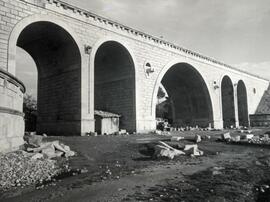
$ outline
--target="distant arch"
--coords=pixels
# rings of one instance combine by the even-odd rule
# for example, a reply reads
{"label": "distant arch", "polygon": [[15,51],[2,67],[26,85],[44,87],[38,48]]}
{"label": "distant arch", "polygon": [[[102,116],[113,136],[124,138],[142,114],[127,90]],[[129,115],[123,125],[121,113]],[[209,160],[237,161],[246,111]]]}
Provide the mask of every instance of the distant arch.
{"label": "distant arch", "polygon": [[156,117],[156,102],[158,89],[161,83],[165,88],[168,94],[170,99],[170,103],[174,103],[171,109],[173,109],[172,115],[172,124],[177,127],[186,126],[195,126],[208,127],[209,123],[213,124],[213,116],[212,103],[209,91],[207,84],[202,76],[196,68],[188,63],[183,61],[178,60],[170,63],[164,67],[158,77],[156,82],[155,87],[153,94],[152,109],[153,116]]}
{"label": "distant arch", "polygon": [[237,95],[238,105],[238,109],[239,125],[242,126],[248,127],[249,125],[249,117],[248,108],[247,93],[245,83],[244,84],[243,80],[239,80],[237,87]]}
{"label": "distant arch", "polygon": [[225,75],[222,79],[221,83],[221,87],[222,105],[223,125],[224,128],[228,128],[232,126],[235,126],[235,115],[234,96],[234,90],[232,81],[229,76]]}

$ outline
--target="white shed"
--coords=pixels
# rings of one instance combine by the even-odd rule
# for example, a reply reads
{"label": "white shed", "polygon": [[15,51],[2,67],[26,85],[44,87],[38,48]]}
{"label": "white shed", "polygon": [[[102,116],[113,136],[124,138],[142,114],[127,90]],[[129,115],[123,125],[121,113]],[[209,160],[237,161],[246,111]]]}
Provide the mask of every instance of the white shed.
{"label": "white shed", "polygon": [[122,116],[109,112],[107,112],[99,110],[95,110],[95,131],[99,134],[113,134],[119,131],[119,118]]}

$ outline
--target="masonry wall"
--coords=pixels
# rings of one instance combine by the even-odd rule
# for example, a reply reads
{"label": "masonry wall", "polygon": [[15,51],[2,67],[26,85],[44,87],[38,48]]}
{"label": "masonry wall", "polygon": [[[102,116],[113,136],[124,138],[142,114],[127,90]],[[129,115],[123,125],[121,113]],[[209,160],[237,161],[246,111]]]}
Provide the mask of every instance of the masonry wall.
{"label": "masonry wall", "polygon": [[22,111],[23,93],[23,87],[12,77],[8,73],[4,71],[0,70],[0,153],[14,150],[18,149],[20,145],[24,142],[22,137],[23,135],[22,131],[24,131],[24,120]]}

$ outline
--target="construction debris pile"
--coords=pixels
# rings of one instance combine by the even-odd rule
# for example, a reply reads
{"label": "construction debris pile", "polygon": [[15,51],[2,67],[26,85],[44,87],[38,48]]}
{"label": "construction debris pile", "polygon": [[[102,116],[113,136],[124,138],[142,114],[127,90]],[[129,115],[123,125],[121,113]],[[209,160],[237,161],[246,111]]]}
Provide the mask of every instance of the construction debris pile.
{"label": "construction debris pile", "polygon": [[[178,144],[178,143],[186,138],[179,136],[173,136],[168,140],[166,142],[162,141],[150,140],[146,140],[145,144],[148,149],[154,151],[153,154],[153,158],[158,158],[156,159],[162,158],[173,159],[178,156],[184,155],[188,155],[192,157],[201,156],[205,153],[199,149],[197,143],[201,142],[202,138],[198,135],[195,135],[194,139],[192,141],[196,143],[197,144]],[[139,142],[143,143],[146,139],[137,139],[138,144]]]}
{"label": "construction debris pile", "polygon": [[37,184],[42,184],[43,182],[52,180],[52,178],[70,170],[70,169],[67,163],[66,158],[54,158],[57,157],[67,157],[74,156],[75,152],[71,151],[69,147],[63,144],[59,143],[59,141],[47,142],[43,141],[43,136],[31,135],[25,135],[25,151],[21,150],[1,155],[0,156],[0,190],[4,191],[9,189],[13,187],[23,187],[28,185]]}
{"label": "construction debris pile", "polygon": [[26,151],[29,152],[33,153],[33,154],[31,158],[34,159],[47,158],[51,159],[52,158],[64,156],[65,157],[70,157],[75,155],[75,152],[70,150],[70,147],[61,143],[58,141],[47,142],[43,141],[43,136],[40,136],[32,134],[29,134],[25,136],[26,143],[25,148],[26,146]]}
{"label": "construction debris pile", "polygon": [[242,130],[238,132],[241,134],[232,136],[229,132],[222,135],[220,140],[223,141],[230,143],[240,143],[238,144],[244,143],[262,145],[270,145],[270,141],[269,132],[263,133],[265,134],[257,135],[252,134],[252,131],[248,130]]}
{"label": "construction debris pile", "polygon": [[[131,134],[128,132],[126,131],[128,130],[122,129],[118,131],[113,133],[109,133],[99,134],[96,132],[91,132],[87,133],[87,136],[96,136],[94,137],[99,136],[128,136]],[[132,133],[135,134],[135,133],[136,132]]]}
{"label": "construction debris pile", "polygon": [[13,187],[23,187],[28,185],[41,183],[45,181],[49,181],[54,176],[56,176],[68,169],[68,166],[61,166],[56,160],[46,159],[36,159],[31,157],[33,156],[28,153],[23,151],[17,151],[0,156],[0,190],[4,191],[9,189]]}
{"label": "construction debris pile", "polygon": [[201,156],[205,153],[204,152],[198,149],[198,145],[196,144],[191,144],[185,145],[183,149],[182,150],[178,149],[176,149],[168,144],[164,143],[166,142],[159,141],[157,145],[154,148],[154,157],[157,158],[161,158],[165,157],[166,158],[173,159],[178,156],[183,155],[188,155],[193,157],[197,156]]}

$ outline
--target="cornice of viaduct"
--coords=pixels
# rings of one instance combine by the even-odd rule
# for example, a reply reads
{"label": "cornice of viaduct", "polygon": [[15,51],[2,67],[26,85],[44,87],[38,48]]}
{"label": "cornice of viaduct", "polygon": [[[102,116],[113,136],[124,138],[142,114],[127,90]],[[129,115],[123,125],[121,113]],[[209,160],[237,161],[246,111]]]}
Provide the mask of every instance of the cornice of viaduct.
{"label": "cornice of viaduct", "polygon": [[[138,30],[127,26],[120,23],[98,15],[91,12],[67,3],[60,0],[19,0],[24,2],[33,4],[37,6],[41,6],[46,8],[50,10],[46,5],[50,5],[56,7],[54,8],[59,8],[59,12],[61,15],[60,9],[68,10],[80,17],[91,20],[96,23],[97,23],[101,26],[107,26],[111,28],[115,28],[119,31],[126,34],[132,36],[132,38],[136,38],[139,40],[145,40],[156,46],[166,48],[170,50],[179,54],[183,54],[186,56],[191,57],[195,59],[198,59],[204,62],[212,63],[215,65],[219,65],[223,67],[231,69],[235,71],[240,72],[259,79],[269,82],[269,80],[264,78],[239,69],[210,57],[201,54],[174,44],[158,37],[156,37]],[[89,21],[85,21],[85,23],[90,23]],[[68,17],[73,17],[72,15]],[[77,17],[74,19],[78,19]]]}

